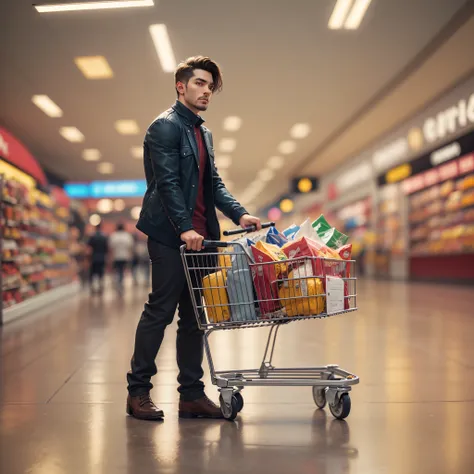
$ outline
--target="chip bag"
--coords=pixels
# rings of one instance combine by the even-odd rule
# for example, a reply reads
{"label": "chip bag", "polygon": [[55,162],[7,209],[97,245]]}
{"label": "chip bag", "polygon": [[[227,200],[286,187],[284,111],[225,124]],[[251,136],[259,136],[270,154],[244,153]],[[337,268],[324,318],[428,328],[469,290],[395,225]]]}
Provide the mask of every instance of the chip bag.
{"label": "chip bag", "polygon": [[293,224],[290,226],[281,233],[288,239],[286,240],[293,240],[297,232],[299,231],[300,227],[295,224]]}
{"label": "chip bag", "polygon": [[322,241],[329,247],[333,249],[336,249],[346,244],[348,240],[348,236],[342,233],[330,225],[322,214],[311,224],[314,230]]}
{"label": "chip bag", "polygon": [[[250,265],[253,281],[257,296],[258,302],[262,315],[274,312],[281,307],[278,300],[278,284],[277,280],[282,276],[277,274],[277,264],[265,264],[275,261],[274,258],[267,253],[254,246],[251,247],[255,263]],[[281,272],[281,268],[278,266],[278,272]]]}
{"label": "chip bag", "polygon": [[288,242],[288,240],[283,234],[279,233],[277,229],[273,227],[271,227],[268,231],[267,233],[266,242],[270,244],[276,245],[281,248],[284,244]]}

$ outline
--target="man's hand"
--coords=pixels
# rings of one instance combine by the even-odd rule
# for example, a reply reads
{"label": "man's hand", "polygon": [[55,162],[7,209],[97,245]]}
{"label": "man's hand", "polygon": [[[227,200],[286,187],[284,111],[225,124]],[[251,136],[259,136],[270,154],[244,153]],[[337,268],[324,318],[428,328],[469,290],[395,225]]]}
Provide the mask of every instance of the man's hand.
{"label": "man's hand", "polygon": [[202,245],[204,237],[199,234],[193,230],[188,230],[190,231],[183,232],[180,236],[181,239],[186,245],[187,250],[200,251],[203,249]]}
{"label": "man's hand", "polygon": [[244,214],[240,219],[239,223],[242,228],[246,228],[252,226],[252,225],[256,226],[256,230],[261,230],[261,222],[259,218],[252,216],[248,214]]}

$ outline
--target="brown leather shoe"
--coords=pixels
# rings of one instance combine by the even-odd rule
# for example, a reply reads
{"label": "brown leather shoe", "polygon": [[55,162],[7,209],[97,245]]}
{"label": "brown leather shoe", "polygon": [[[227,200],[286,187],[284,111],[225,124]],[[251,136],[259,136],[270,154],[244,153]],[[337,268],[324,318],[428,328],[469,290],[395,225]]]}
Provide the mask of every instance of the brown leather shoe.
{"label": "brown leather shoe", "polygon": [[161,420],[165,417],[163,411],[158,408],[153,402],[151,398],[149,393],[145,393],[140,395],[132,397],[128,395],[126,408],[127,414],[141,420]]}
{"label": "brown leather shoe", "polygon": [[180,401],[179,406],[179,418],[206,418],[219,419],[223,418],[223,416],[220,407],[213,402],[206,396],[201,398],[193,401]]}

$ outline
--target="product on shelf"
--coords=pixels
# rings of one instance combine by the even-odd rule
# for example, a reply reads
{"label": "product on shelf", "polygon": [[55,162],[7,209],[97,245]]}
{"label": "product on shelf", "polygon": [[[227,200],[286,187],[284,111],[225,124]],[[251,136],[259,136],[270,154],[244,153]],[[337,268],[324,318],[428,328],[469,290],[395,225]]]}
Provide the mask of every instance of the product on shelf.
{"label": "product on shelf", "polygon": [[461,254],[474,252],[474,188],[474,175],[469,175],[456,181],[449,180],[439,186],[435,186],[411,196],[409,221],[411,225],[410,234],[412,256]]}
{"label": "product on shelf", "polygon": [[8,307],[48,290],[69,282],[74,278],[69,252],[69,209],[57,207],[51,198],[46,194],[35,189],[31,190],[14,180],[2,179],[2,186],[0,211],[2,234],[2,300],[4,308]]}

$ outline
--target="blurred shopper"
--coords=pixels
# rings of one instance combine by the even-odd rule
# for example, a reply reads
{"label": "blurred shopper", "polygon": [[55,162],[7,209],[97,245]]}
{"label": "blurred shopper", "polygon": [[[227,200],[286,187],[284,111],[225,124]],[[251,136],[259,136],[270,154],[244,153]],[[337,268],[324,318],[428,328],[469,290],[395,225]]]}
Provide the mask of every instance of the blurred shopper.
{"label": "blurred shopper", "polygon": [[95,280],[98,279],[98,291],[102,294],[104,286],[103,283],[108,250],[108,240],[106,235],[102,233],[100,223],[96,227],[95,233],[90,237],[88,243],[90,259],[90,285],[91,291],[95,292],[94,288]]}
{"label": "blurred shopper", "polygon": [[237,225],[262,227],[259,219],[249,215],[227,190],[215,167],[212,134],[203,124],[200,112],[207,110],[212,95],[223,87],[219,66],[209,58],[193,57],[180,64],[175,72],[175,87],[178,99],[172,107],[160,115],[149,127],[144,141],[144,163],[148,188],[144,198],[142,212],[136,227],[148,236],[148,249],[152,265],[152,289],[137,328],[134,352],[128,377],[127,413],[137,418],[152,420],[164,418],[163,412],[155,406],[150,396],[151,379],[157,372],[155,360],[163,339],[166,326],[172,322],[177,306],[179,310],[177,342],[178,377],[180,397],[179,416],[187,418],[193,417],[222,418],[220,408],[205,396],[202,379],[203,333],[198,327],[178,248],[184,241],[188,250],[201,251],[204,238],[216,240],[220,238],[220,230],[216,212],[216,207]]}
{"label": "blurred shopper", "polygon": [[116,281],[116,286],[119,292],[123,290],[124,277],[126,268],[131,265],[133,256],[134,242],[132,234],[126,231],[124,224],[119,223],[115,232],[111,234],[109,244],[111,251]]}

